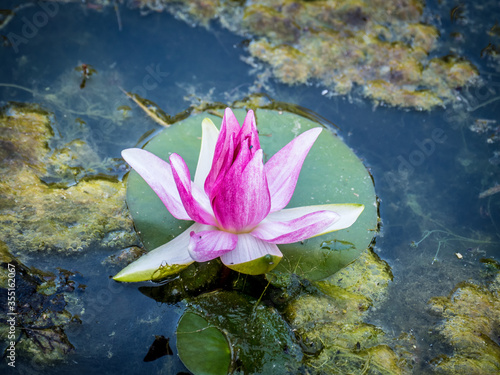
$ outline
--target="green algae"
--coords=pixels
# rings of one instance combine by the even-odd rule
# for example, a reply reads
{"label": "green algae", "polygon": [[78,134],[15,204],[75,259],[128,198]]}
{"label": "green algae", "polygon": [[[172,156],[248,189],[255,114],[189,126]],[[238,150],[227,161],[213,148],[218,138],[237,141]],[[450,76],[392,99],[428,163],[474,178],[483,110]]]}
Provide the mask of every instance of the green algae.
{"label": "green algae", "polygon": [[276,39],[286,42],[294,42],[297,38],[300,31],[299,25],[289,18],[288,18],[286,14],[271,6],[259,4],[252,4],[244,9],[243,13],[242,26],[246,29],[252,29],[254,34],[258,36],[267,36],[271,39],[275,40]]}
{"label": "green algae", "polygon": [[[355,85],[360,86],[364,95],[379,103],[385,103],[396,106],[428,110],[438,106],[443,106],[445,102],[455,100],[454,89],[473,83],[478,74],[474,66],[465,60],[442,58],[428,59],[428,54],[433,48],[439,34],[434,27],[417,22],[412,24],[412,19],[398,19],[394,17],[384,20],[380,12],[375,11],[375,7],[389,7],[391,3],[378,4],[374,2],[353,2],[348,9],[338,12],[331,11],[331,18],[327,18],[325,22],[316,24],[311,22],[318,13],[314,6],[302,5],[301,11],[290,14],[290,18],[300,24],[301,33],[291,46],[298,52],[289,54],[288,40],[267,34],[265,38],[251,40],[249,51],[252,56],[270,65],[274,76],[284,83],[292,84],[316,81],[340,94],[347,94],[353,90]],[[262,29],[258,23],[249,27],[251,33]],[[328,8],[336,5],[324,3],[322,11],[328,14]],[[356,17],[360,21],[354,26],[345,20],[355,21]],[[278,7],[284,4],[274,4]]]}
{"label": "green algae", "polygon": [[384,299],[385,289],[393,279],[392,272],[388,264],[379,258],[373,251],[367,250],[356,262],[351,264],[339,271],[333,276],[324,280],[316,282],[319,288],[326,287],[335,287],[344,289],[346,292],[359,294],[372,301],[378,302]]}
{"label": "green algae", "polygon": [[124,247],[138,241],[125,204],[125,187],[123,183],[107,177],[82,180],[75,184],[67,188],[59,188],[48,185],[42,181],[49,171],[67,171],[71,169],[70,160],[81,158],[98,162],[95,152],[82,141],[76,139],[67,147],[76,147],[77,151],[66,148],[59,150],[51,150],[48,145],[53,133],[51,122],[51,115],[36,105],[11,104],[1,110],[0,119],[0,140],[6,153],[0,164],[0,172],[2,176],[0,183],[0,230],[2,237],[14,254],[43,250],[67,252],[83,251],[97,245],[105,247]]}
{"label": "green algae", "polygon": [[469,282],[459,283],[448,297],[434,297],[429,302],[431,312],[443,318],[437,329],[448,343],[453,347],[453,356],[441,356],[434,359],[433,363],[436,373],[441,374],[472,373],[477,374],[491,374],[500,372],[500,344],[498,340],[500,323],[500,273],[497,273],[495,278],[487,285],[480,285]]}
{"label": "green algae", "polygon": [[262,41],[252,42],[249,46],[249,51],[254,56],[258,56],[260,60],[270,64],[272,68],[273,75],[281,81],[288,84],[305,84],[310,78],[310,74],[309,67],[305,64],[306,60],[306,53],[302,52],[298,49],[288,45],[283,45],[273,46],[265,40],[260,40]]}
{"label": "green algae", "polygon": [[208,26],[211,19],[218,19],[223,26],[240,35],[249,36],[248,51],[250,56],[244,59],[254,67],[260,67],[256,89],[271,77],[289,85],[309,83],[316,83],[330,90],[332,95],[347,95],[357,90],[377,104],[386,104],[399,107],[429,110],[457,101],[457,90],[478,82],[478,71],[472,63],[459,56],[429,57],[439,44],[439,31],[435,26],[424,23],[424,2],[420,0],[369,1],[365,0],[310,1],[270,0],[253,3],[214,0],[178,1],[162,1],[140,0],[135,3],[143,9],[168,10],[180,18]]}
{"label": "green algae", "polygon": [[66,143],[46,154],[42,160],[45,165],[45,173],[38,176],[42,182],[53,187],[66,188],[76,184],[83,180],[90,180],[94,178],[106,179],[110,181],[117,181],[117,178],[112,174],[108,174],[109,171],[114,169],[118,162],[107,158],[103,159],[98,155],[97,151],[82,139],[78,138]]}
{"label": "green algae", "polygon": [[387,264],[369,249],[358,259],[337,273],[323,280],[314,282],[313,287],[317,288],[316,292],[310,292],[301,295],[286,306],[285,315],[302,343],[317,348],[304,361],[311,374],[337,374],[354,373],[360,369],[363,374],[401,374],[408,373],[408,366],[388,344],[382,329],[365,322],[366,313],[369,308],[384,301],[387,286],[392,279],[392,274]]}

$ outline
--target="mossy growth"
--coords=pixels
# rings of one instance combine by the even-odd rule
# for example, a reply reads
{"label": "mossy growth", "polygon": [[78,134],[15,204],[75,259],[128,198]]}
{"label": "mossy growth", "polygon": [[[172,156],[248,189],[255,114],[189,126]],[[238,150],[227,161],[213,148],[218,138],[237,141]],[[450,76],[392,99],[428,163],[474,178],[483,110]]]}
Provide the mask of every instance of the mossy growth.
{"label": "mossy growth", "polygon": [[300,296],[286,306],[285,315],[298,336],[307,355],[304,360],[311,374],[343,374],[360,372],[366,374],[402,374],[410,372],[404,361],[387,343],[384,332],[380,328],[364,322],[366,313],[370,307],[383,301],[388,283],[393,279],[389,266],[369,249],[362,256],[340,271],[326,279],[311,284],[318,290]]}
{"label": "mossy growth", "polygon": [[184,5],[175,7],[169,6],[170,1],[140,0],[140,6],[157,10],[166,9],[180,18],[193,19],[204,25],[217,18],[223,26],[238,34],[251,37],[248,49],[251,57],[246,60],[255,67],[259,65],[255,62],[262,61],[260,78],[273,76],[285,84],[317,83],[335,94],[345,95],[359,87],[362,94],[376,102],[399,107],[429,110],[457,100],[456,90],[478,82],[478,72],[472,63],[460,57],[429,57],[439,44],[439,31],[435,26],[424,23],[424,10],[425,4],[423,0],[376,0],[314,1],[268,0],[253,2],[210,0],[176,1]]}
{"label": "mossy growth", "polygon": [[67,188],[60,188],[41,181],[51,175],[48,171],[70,171],[71,152],[98,162],[96,153],[83,141],[75,140],[61,150],[50,150],[48,143],[53,134],[51,123],[51,115],[36,105],[15,104],[13,103],[0,110],[0,142],[3,146],[0,167],[0,232],[10,250],[16,255],[26,252],[41,250],[51,250],[61,252],[83,251],[95,245],[106,247],[125,247],[138,241],[125,204],[125,185],[121,182],[105,176],[95,177],[80,181]]}
{"label": "mossy growth", "polygon": [[437,374],[475,374],[480,375],[492,374],[500,372],[500,280],[500,272],[497,272],[496,277],[487,285],[479,285],[469,282],[459,283],[448,297],[434,297],[429,302],[431,312],[444,318],[437,328],[445,339],[453,348],[453,356],[441,356],[431,361]]}
{"label": "mossy growth", "polygon": [[245,28],[250,28],[254,30],[254,34],[260,36],[268,36],[272,39],[277,39],[282,40],[285,42],[294,42],[299,34],[300,30],[298,25],[279,10],[272,7],[259,4],[253,4],[244,9],[243,20],[242,26]]}
{"label": "mossy growth", "polygon": [[306,63],[306,55],[295,48],[288,45],[273,46],[265,40],[260,40],[250,44],[249,51],[263,61],[270,64],[272,67],[274,75],[283,82],[289,84],[301,84],[305,83],[309,80],[310,76],[308,65]]}

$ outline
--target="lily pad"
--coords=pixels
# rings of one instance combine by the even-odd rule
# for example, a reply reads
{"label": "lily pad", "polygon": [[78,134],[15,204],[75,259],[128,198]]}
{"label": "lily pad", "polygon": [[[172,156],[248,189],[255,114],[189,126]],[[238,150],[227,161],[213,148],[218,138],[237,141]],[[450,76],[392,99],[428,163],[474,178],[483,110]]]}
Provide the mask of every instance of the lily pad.
{"label": "lily pad", "polygon": [[182,361],[190,371],[197,375],[227,375],[231,359],[231,352],[228,341],[219,329],[211,325],[202,317],[193,313],[187,312],[182,317],[179,322],[177,330],[177,346],[180,357]]}
{"label": "lily pad", "polygon": [[[350,228],[320,236],[298,243],[278,246],[285,256],[273,273],[293,272],[312,280],[317,280],[331,275],[358,257],[370,244],[377,228],[377,204],[372,178],[362,163],[343,141],[329,129],[325,129],[320,135],[311,149],[304,163],[293,197],[287,207],[293,207],[337,203],[355,203],[362,204],[366,207],[356,222]],[[193,222],[181,221],[174,218],[164,207],[161,201],[146,183],[136,172],[132,171],[128,179],[127,202],[135,224],[146,248],[151,250],[171,240],[186,229]],[[202,120],[207,116],[218,126],[222,119],[206,112],[188,118],[164,130],[150,141],[144,148],[167,161],[171,153],[177,153],[183,157],[189,168],[193,179],[200,148]],[[323,125],[291,113],[260,109],[256,109],[257,126],[259,130],[261,146],[267,160],[295,137],[309,129]],[[234,110],[236,115],[241,124],[246,113],[244,110]]]}

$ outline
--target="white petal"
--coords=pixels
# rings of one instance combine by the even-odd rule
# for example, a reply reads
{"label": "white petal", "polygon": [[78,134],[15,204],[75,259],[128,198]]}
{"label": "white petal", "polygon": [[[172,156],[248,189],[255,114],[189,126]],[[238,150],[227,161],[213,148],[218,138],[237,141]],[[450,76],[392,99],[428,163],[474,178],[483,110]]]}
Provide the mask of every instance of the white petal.
{"label": "white petal", "polygon": [[209,118],[205,118],[202,122],[202,134],[201,147],[197,166],[194,179],[194,183],[203,190],[205,181],[208,174],[210,172],[214,155],[215,147],[219,133],[219,131],[214,124]]}
{"label": "white petal", "polygon": [[255,237],[250,234],[238,234],[238,242],[235,249],[221,256],[220,258],[223,263],[228,266],[249,262],[267,255],[273,255],[281,258],[282,254],[278,247],[274,244],[266,242]]}
{"label": "white petal", "polygon": [[155,279],[177,273],[188,265],[194,262],[189,254],[188,249],[191,231],[199,231],[212,227],[195,223],[182,233],[169,242],[151,251],[126,267],[113,277],[114,280],[128,282],[146,281]]}
{"label": "white petal", "polygon": [[275,212],[269,214],[266,219],[274,221],[283,221],[295,219],[312,212],[320,211],[322,210],[336,212],[340,217],[339,219],[316,235],[317,236],[325,234],[330,232],[347,228],[351,226],[357,219],[364,209],[364,205],[360,204],[326,204],[324,205],[319,205],[307,206],[285,209]]}

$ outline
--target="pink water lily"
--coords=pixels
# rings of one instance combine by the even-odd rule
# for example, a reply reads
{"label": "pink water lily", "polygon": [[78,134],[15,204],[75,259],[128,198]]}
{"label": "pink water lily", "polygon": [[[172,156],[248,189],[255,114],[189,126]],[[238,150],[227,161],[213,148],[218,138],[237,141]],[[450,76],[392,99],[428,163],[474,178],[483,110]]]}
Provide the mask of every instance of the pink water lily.
{"label": "pink water lily", "polygon": [[155,279],[176,273],[181,269],[194,262],[205,262],[219,257],[225,265],[240,272],[251,274],[265,273],[272,269],[283,256],[277,245],[296,242],[351,226],[365,207],[359,204],[329,204],[285,209],[293,194],[305,158],[322,129],[314,128],[303,133],[291,141],[264,164],[253,110],[249,111],[241,127],[232,111],[227,108],[219,131],[210,119],[203,120],[201,148],[194,181],[183,158],[175,153],[169,157],[170,164],[147,151],[135,148],[123,150],[122,156],[142,177],[160,198],[170,213],[179,220],[191,220],[195,223],[173,240],[151,251],[119,272],[113,279],[120,281],[139,281]]}

